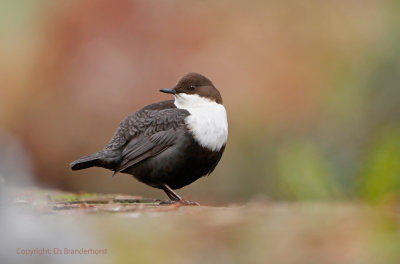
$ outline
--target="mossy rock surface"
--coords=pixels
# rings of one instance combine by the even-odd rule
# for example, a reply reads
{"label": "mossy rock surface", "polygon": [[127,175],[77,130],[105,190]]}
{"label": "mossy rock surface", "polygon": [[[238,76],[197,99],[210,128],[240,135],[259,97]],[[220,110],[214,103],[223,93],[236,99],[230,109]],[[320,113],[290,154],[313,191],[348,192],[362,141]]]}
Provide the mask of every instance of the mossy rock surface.
{"label": "mossy rock surface", "polygon": [[[45,238],[53,236],[54,240],[45,241],[47,246],[95,248],[107,249],[107,255],[88,256],[81,263],[253,263],[358,263],[362,264],[391,263],[400,263],[400,211],[398,205],[381,206],[352,202],[282,202],[266,201],[221,207],[203,206],[159,205],[159,200],[120,194],[94,194],[82,193],[74,194],[51,190],[23,189],[10,192],[7,201],[16,208],[30,212],[12,220],[16,225],[5,230],[18,229],[19,238],[14,235],[6,241],[18,239],[16,244],[28,241],[25,236],[34,229]],[[23,219],[29,219],[29,229],[18,223]],[[38,245],[35,241],[31,246],[44,247],[43,243]]]}

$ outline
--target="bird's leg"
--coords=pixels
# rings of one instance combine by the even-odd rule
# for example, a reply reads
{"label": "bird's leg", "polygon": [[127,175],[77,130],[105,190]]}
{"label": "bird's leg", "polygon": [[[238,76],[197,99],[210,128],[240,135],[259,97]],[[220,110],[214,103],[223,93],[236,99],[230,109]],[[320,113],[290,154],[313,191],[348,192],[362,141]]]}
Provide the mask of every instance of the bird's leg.
{"label": "bird's leg", "polygon": [[167,195],[171,200],[174,203],[178,202],[184,205],[200,205],[196,202],[192,202],[192,201],[185,200],[175,192],[166,184],[162,184],[161,187]]}
{"label": "bird's leg", "polygon": [[179,201],[183,199],[167,185],[166,184],[162,184],[162,188],[170,199],[176,202],[177,201]]}

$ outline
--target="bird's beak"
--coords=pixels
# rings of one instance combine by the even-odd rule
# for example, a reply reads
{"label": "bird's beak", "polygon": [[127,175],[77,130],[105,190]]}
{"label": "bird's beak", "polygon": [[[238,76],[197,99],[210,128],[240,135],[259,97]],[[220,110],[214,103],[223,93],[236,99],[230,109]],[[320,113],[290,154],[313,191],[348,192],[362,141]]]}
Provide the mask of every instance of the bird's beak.
{"label": "bird's beak", "polygon": [[160,92],[171,94],[176,94],[176,90],[173,88],[164,88],[166,89],[161,89]]}

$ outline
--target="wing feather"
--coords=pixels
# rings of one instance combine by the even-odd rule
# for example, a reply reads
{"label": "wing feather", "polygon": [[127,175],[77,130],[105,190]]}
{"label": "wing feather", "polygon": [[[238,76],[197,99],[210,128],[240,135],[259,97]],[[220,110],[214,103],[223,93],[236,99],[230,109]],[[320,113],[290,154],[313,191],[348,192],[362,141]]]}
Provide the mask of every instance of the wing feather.
{"label": "wing feather", "polygon": [[184,120],[189,114],[186,110],[178,109],[165,109],[167,110],[157,111],[154,116],[154,111],[146,111],[149,112],[153,112],[150,117],[144,118],[143,116],[141,118],[135,118],[130,122],[135,124],[135,128],[139,127],[140,133],[136,132],[124,146],[121,153],[122,161],[114,171],[117,173],[137,164],[142,161],[150,157],[156,156],[175,144],[178,138],[181,133],[177,133],[177,129],[183,129],[184,125],[185,125]]}

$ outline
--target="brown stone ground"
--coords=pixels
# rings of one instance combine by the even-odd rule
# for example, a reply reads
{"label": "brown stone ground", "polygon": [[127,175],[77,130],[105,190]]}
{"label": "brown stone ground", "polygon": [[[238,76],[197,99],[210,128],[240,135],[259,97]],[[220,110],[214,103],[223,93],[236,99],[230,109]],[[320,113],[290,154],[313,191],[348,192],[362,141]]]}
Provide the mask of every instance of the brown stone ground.
{"label": "brown stone ground", "polygon": [[[157,200],[118,194],[74,194],[48,190],[32,189],[10,191],[6,200],[18,211],[29,211],[29,216],[38,218],[47,225],[58,224],[57,239],[47,241],[51,247],[55,244],[60,247],[67,243],[66,237],[71,237],[78,239],[75,247],[81,247],[82,238],[89,239],[84,248],[94,247],[107,249],[107,254],[86,255],[84,259],[73,259],[77,263],[242,263],[318,263],[385,264],[400,263],[400,215],[397,206],[376,206],[352,202],[261,202],[223,207],[197,206],[190,207],[177,205],[161,206]],[[58,261],[72,258],[67,253],[53,258]],[[17,245],[26,237],[16,238]],[[21,256],[15,256],[16,263],[21,260]],[[74,249],[74,244],[67,246]]]}

